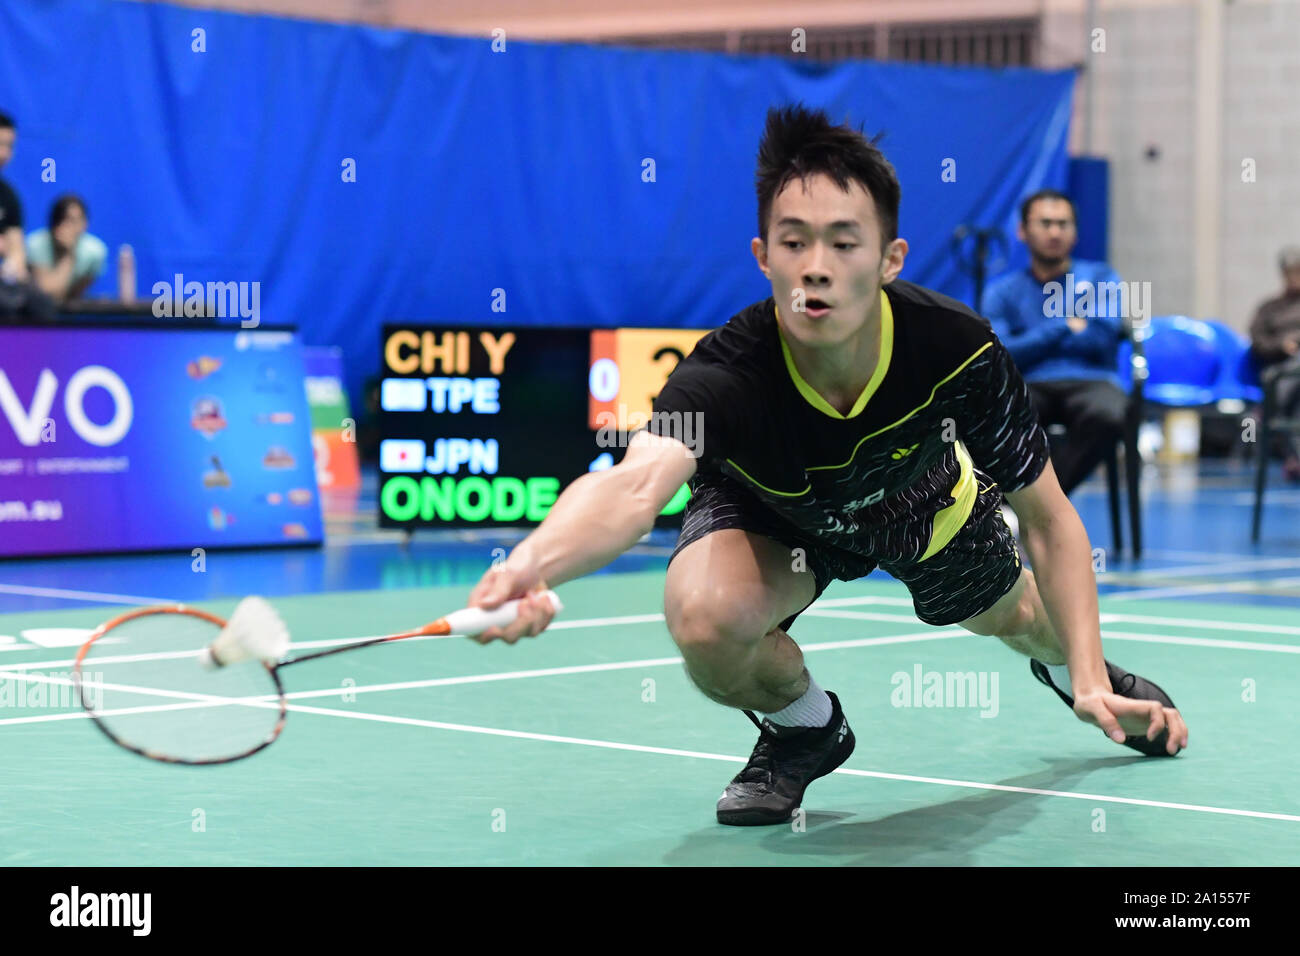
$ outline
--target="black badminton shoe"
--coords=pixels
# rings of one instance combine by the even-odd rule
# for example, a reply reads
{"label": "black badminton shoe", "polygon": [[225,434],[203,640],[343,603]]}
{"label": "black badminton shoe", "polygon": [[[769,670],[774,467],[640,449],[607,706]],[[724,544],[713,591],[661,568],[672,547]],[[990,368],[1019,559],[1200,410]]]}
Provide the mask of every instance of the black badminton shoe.
{"label": "black badminton shoe", "polygon": [[772,724],[768,719],[761,722],[749,711],[744,712],[759,727],[760,736],[747,765],[728,785],[717,803],[718,823],[740,826],[772,825],[787,822],[796,808],[800,806],[806,789],[812,781],[830,773],[845,762],[854,750],[855,740],[836,695],[828,692],[833,708],[829,723],[821,728],[786,727]]}
{"label": "black badminton shoe", "polygon": [[[1137,700],[1157,700],[1166,708],[1176,708],[1175,704],[1163,689],[1146,679],[1122,669],[1106,661],[1106,667],[1113,692],[1117,695]],[[1123,744],[1148,756],[1172,756],[1167,752],[1168,732],[1167,727],[1153,742],[1144,735],[1127,736]],[[1031,671],[1038,680],[1053,689],[1063,702],[1073,710],[1075,700],[1054,684],[1045,664],[1037,659],[1030,659]]]}

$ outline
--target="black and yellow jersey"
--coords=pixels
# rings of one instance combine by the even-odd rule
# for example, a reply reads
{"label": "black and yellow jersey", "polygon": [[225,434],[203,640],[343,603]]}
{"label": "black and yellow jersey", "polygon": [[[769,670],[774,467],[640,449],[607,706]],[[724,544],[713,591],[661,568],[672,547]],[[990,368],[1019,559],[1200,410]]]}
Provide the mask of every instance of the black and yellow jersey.
{"label": "black and yellow jersey", "polygon": [[941,549],[967,520],[979,489],[994,481],[1006,492],[1023,488],[1037,479],[1048,459],[1048,447],[1025,385],[1010,356],[983,319],[954,299],[899,279],[882,289],[880,358],[874,374],[848,415],[840,414],[801,378],[786,346],[773,298],[750,306],[701,339],[691,354],[678,365],[656,399],[650,430],[680,438],[683,421],[695,421],[698,480],[716,473],[727,475],[791,525],[815,539],[877,560],[922,561]]}

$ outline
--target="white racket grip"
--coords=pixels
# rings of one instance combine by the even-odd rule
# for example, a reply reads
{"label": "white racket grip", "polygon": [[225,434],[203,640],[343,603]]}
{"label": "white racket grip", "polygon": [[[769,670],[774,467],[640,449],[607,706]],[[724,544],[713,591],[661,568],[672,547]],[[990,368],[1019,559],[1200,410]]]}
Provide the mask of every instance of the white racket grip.
{"label": "white racket grip", "polygon": [[[477,634],[494,627],[506,627],[516,619],[520,600],[516,599],[505,602],[497,609],[468,608],[453,612],[445,617],[452,633],[467,635]],[[563,610],[562,602],[552,590],[541,592],[548,597],[556,615]]]}

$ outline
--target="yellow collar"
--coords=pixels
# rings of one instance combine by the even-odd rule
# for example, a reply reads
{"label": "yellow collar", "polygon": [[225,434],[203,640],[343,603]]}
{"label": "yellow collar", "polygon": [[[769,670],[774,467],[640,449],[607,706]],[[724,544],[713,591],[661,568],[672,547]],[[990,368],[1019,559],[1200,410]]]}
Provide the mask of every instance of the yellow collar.
{"label": "yellow collar", "polygon": [[840,419],[853,418],[860,414],[879,387],[888,369],[892,355],[893,335],[893,323],[892,308],[883,288],[880,293],[881,301],[881,331],[880,352],[876,367],[871,378],[847,415],[841,414],[802,377],[798,371],[781,329],[779,308],[776,309],[779,336],[785,363],[794,385],[806,401],[818,410],[833,418]]}

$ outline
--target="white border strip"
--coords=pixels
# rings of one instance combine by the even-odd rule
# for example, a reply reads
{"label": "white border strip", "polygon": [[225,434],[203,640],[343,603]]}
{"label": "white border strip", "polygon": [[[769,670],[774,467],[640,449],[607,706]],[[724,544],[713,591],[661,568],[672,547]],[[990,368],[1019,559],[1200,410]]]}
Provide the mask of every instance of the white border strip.
{"label": "white border strip", "polygon": [[[170,598],[161,598],[42,587],[22,585],[0,584],[0,593],[45,597],[51,597],[129,605],[150,605],[183,603]],[[7,612],[8,613],[28,613],[21,611]]]}

